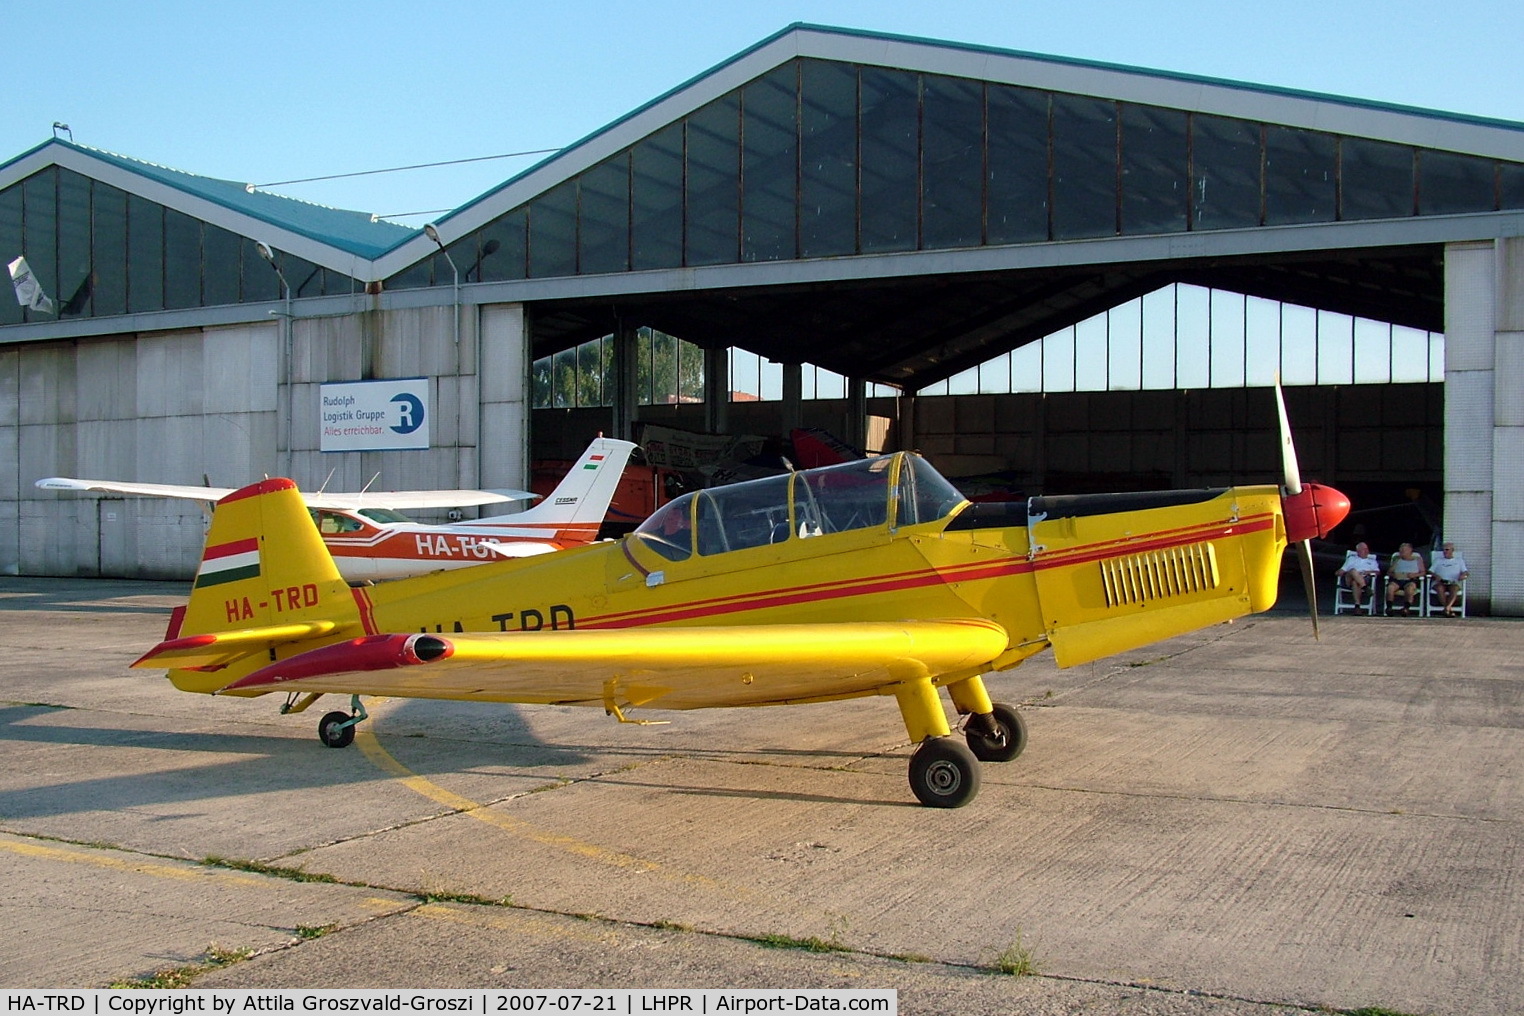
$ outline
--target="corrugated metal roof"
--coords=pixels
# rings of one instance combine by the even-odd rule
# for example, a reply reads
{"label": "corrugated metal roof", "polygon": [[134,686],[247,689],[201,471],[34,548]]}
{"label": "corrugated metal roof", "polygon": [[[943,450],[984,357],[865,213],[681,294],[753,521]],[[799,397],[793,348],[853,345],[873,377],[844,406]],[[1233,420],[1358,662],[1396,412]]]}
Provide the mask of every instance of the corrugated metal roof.
{"label": "corrugated metal roof", "polygon": [[246,184],[188,173],[95,148],[56,139],[51,142],[233,210],[368,259],[373,258],[415,234],[417,230],[388,221],[375,219],[368,213],[334,208],[255,189]]}

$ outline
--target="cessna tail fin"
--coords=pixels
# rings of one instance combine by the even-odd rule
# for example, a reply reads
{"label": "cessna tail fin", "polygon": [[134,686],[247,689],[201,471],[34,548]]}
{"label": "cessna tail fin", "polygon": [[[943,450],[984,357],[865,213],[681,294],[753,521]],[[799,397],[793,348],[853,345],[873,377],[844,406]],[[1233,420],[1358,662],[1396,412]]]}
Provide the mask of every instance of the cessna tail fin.
{"label": "cessna tail fin", "polygon": [[629,458],[636,446],[628,441],[599,437],[590,444],[550,495],[535,506],[519,513],[472,522],[475,526],[533,527],[546,529],[547,539],[558,539],[564,542],[592,542],[604,520]]}
{"label": "cessna tail fin", "polygon": [[252,667],[237,667],[240,660],[258,666],[283,653],[278,647],[361,629],[358,603],[331,559],[294,483],[286,479],[267,479],[232,492],[217,503],[188,604],[174,613],[165,639],[132,665],[138,667],[169,667],[172,682],[182,690],[217,691]]}

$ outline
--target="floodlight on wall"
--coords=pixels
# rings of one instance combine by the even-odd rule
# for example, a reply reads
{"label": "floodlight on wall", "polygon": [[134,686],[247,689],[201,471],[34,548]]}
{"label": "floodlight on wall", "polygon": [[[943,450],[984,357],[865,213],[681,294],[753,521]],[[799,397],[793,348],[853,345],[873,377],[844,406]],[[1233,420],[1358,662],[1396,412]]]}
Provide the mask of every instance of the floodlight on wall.
{"label": "floodlight on wall", "polygon": [[282,288],[284,307],[283,311],[271,311],[271,315],[279,315],[282,323],[281,347],[284,364],[286,455],[285,471],[288,476],[293,472],[294,464],[294,351],[292,293],[288,282],[276,260],[274,250],[262,241],[254,240],[257,254],[269,263],[279,279]]}
{"label": "floodlight on wall", "polygon": [[460,274],[434,223],[430,222],[423,225],[423,231],[427,238],[435,244],[446,260],[451,270],[453,279],[453,340],[458,349],[460,338]]}

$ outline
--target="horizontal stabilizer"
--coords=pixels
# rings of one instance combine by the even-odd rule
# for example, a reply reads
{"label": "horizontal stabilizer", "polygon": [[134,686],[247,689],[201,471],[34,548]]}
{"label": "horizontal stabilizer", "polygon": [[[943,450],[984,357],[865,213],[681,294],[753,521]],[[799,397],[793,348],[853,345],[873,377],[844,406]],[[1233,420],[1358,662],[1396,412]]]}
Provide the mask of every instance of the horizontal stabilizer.
{"label": "horizontal stabilizer", "polygon": [[340,630],[341,625],[333,621],[316,620],[303,622],[172,638],[161,642],[133,663],[132,667],[181,668],[220,667],[255,652],[263,652],[277,645],[333,634]]}

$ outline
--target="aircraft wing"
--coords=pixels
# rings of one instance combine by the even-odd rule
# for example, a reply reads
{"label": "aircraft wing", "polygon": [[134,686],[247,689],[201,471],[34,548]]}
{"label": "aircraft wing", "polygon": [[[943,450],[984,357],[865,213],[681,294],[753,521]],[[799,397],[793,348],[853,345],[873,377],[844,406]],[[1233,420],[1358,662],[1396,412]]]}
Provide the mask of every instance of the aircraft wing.
{"label": "aircraft wing", "polygon": [[303,493],[303,498],[310,507],[355,510],[366,508],[408,509],[465,507],[536,499],[541,496],[526,490],[505,489],[483,490],[425,490],[369,491],[353,493],[325,492]]}
{"label": "aircraft wing", "polygon": [[645,705],[669,709],[829,700],[876,693],[913,678],[975,675],[1008,647],[1007,633],[997,624],[981,619],[926,621],[534,631],[527,632],[372,635],[325,646],[264,667],[222,688],[226,693],[255,694],[267,691],[320,692],[513,702],[603,704],[610,710]]}
{"label": "aircraft wing", "polygon": [[[400,509],[464,507],[535,499],[540,496],[525,490],[501,489],[497,490],[424,490],[302,493],[303,500],[312,508],[345,509],[377,508]],[[131,482],[60,477],[48,477],[35,481],[35,487],[46,489],[184,499],[215,502],[234,492],[232,488]]]}
{"label": "aircraft wing", "polygon": [[104,493],[113,493],[142,496],[185,499],[215,502],[233,492],[233,488],[222,488],[203,486],[126,482],[107,480],[79,479],[68,477],[47,477],[36,481],[34,486],[43,489]]}

